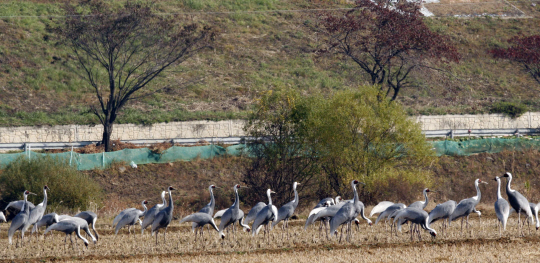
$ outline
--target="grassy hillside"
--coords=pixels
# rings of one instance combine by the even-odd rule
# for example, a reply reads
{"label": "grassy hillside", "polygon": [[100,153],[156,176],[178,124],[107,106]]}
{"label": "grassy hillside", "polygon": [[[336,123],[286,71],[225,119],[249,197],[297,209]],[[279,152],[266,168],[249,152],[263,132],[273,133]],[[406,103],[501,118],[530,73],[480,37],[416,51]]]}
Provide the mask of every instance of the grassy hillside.
{"label": "grassy hillside", "polygon": [[[154,85],[171,85],[170,89],[129,105],[119,119],[119,123],[150,123],[182,120],[244,118],[259,93],[277,86],[295,86],[305,94],[321,92],[325,93],[365,83],[367,77],[350,61],[316,56],[313,52],[318,46],[317,37],[307,26],[313,19],[314,12],[285,12],[276,10],[295,10],[321,8],[338,8],[351,6],[345,1],[272,0],[188,0],[176,1],[158,1],[158,11],[165,13],[179,13],[179,19],[187,19],[214,26],[219,32],[213,50],[203,53],[169,72]],[[79,124],[96,123],[97,119],[87,112],[88,106],[96,100],[86,84],[72,69],[75,65],[67,51],[57,43],[56,37],[47,31],[47,26],[53,26],[60,20],[61,8],[53,1],[35,0],[31,1],[1,1],[0,6],[0,113],[0,125],[7,126],[16,125]],[[461,63],[447,66],[450,73],[417,72],[414,76],[415,87],[404,89],[400,99],[411,114],[479,113],[488,111],[492,103],[498,101],[512,101],[526,104],[532,110],[540,110],[540,104],[534,99],[539,87],[523,71],[505,62],[494,60],[485,53],[488,48],[506,45],[505,40],[516,34],[540,34],[540,8],[530,6],[530,1],[513,2],[532,17],[527,19],[505,19],[485,17],[469,19],[447,17],[425,19],[432,29],[450,36],[463,56]],[[196,83],[186,86],[180,85],[181,79],[198,79]]]}

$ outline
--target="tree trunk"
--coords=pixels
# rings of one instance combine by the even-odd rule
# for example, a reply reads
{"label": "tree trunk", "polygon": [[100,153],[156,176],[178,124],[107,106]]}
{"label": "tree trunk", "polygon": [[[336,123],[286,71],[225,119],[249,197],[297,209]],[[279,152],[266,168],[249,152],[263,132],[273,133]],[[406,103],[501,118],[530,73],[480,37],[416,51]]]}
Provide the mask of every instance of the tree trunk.
{"label": "tree trunk", "polygon": [[105,147],[105,151],[108,152],[112,151],[111,137],[113,129],[113,122],[111,121],[105,121],[104,126],[103,136],[102,143]]}

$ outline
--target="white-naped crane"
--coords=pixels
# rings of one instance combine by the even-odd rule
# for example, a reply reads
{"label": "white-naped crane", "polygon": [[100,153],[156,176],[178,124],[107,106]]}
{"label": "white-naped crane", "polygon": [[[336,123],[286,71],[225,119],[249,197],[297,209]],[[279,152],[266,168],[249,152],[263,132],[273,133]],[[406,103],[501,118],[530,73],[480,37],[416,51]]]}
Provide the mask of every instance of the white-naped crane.
{"label": "white-naped crane", "polygon": [[[312,210],[310,212],[306,221],[304,229],[305,231],[309,225],[310,224],[314,222],[314,217],[321,211],[330,206],[334,203],[333,199],[332,198],[332,202],[328,201],[322,206],[315,208]],[[318,221],[320,221],[319,232],[319,238],[321,237],[322,227],[324,223],[325,228],[327,228],[326,222],[326,218],[318,218]],[[325,229],[325,233],[327,230],[327,229]]]}
{"label": "white-naped crane", "polygon": [[162,210],[166,208],[166,198],[165,200],[166,191],[162,191],[161,196],[162,200],[162,204],[157,204],[148,210],[142,221],[141,226],[141,234],[143,234],[145,229],[149,226],[151,226],[154,220],[156,215]]}
{"label": "white-naped crane", "polygon": [[[46,184],[43,188],[44,198],[42,203],[40,203],[33,208],[30,209],[30,212],[28,222],[29,225],[33,225],[39,221],[43,216],[47,206],[47,190],[50,190],[48,186]],[[33,232],[34,231],[30,232],[33,233]]]}
{"label": "white-naped crane", "polygon": [[243,187],[237,184],[233,187],[235,194],[235,200],[232,206],[223,213],[219,227],[219,234],[222,240],[225,236],[223,232],[228,226],[232,225],[234,232],[234,224],[237,222],[245,229],[250,232],[251,228],[244,224],[244,212],[240,208],[240,203],[238,190]]}
{"label": "white-naped crane", "polygon": [[[529,202],[522,194],[515,190],[511,189],[512,173],[507,172],[501,177],[507,177],[508,181],[506,186],[506,190],[509,202],[511,206],[518,214],[518,223],[522,237],[523,233],[520,217],[522,213],[526,215],[528,220],[533,223],[533,213],[529,204]],[[530,228],[529,231],[530,233]]]}
{"label": "white-naped crane", "polygon": [[[256,216],[260,210],[262,210],[267,204],[263,202],[259,202],[254,206],[252,207],[245,218],[244,223],[246,224],[250,224],[255,220]],[[222,210],[225,211],[227,210]],[[215,219],[215,216],[214,217]]]}
{"label": "white-naped crane", "polygon": [[[387,221],[398,211],[406,208],[407,207],[405,204],[401,203],[396,203],[386,208],[384,211],[380,213],[375,222],[375,226],[380,220],[384,219]],[[387,226],[386,224],[385,228]]]}
{"label": "white-naped crane", "polygon": [[270,235],[269,231],[271,230],[271,225],[270,223],[278,217],[278,210],[272,203],[271,194],[275,194],[275,192],[268,188],[267,192],[267,196],[269,201],[266,207],[262,208],[257,215],[252,226],[253,230],[252,237],[259,233],[260,229],[264,227],[265,228],[264,232],[265,238],[268,233],[268,240]]}
{"label": "white-naped crane", "polygon": [[99,240],[99,236],[95,228],[96,223],[98,218],[97,214],[91,211],[83,211],[73,216],[76,217],[81,218],[85,220],[85,222],[86,220],[88,225],[92,225],[92,229],[95,236],[96,240]]}
{"label": "white-naped crane", "polygon": [[70,235],[71,245],[72,243],[72,248],[74,249],[73,241],[72,237],[72,233],[76,233],[77,237],[81,239],[84,243],[87,248],[89,243],[87,239],[81,236],[80,231],[81,227],[79,222],[70,219],[66,219],[66,220],[61,221],[50,226],[45,230],[44,235],[51,231],[57,231],[62,232],[66,234],[65,239],[64,251],[67,243],[67,236]]}
{"label": "white-naped crane", "polygon": [[410,227],[411,241],[413,240],[413,234],[417,232],[419,240],[421,240],[421,234],[418,226],[428,231],[432,237],[436,237],[437,233],[434,229],[430,228],[428,222],[428,218],[429,216],[427,212],[422,209],[417,208],[413,207],[407,207],[407,208],[400,210],[397,214],[394,219],[394,224],[398,223],[397,224],[397,230],[401,231],[401,225],[403,225],[398,222],[410,221],[411,223]]}
{"label": "white-naped crane", "polygon": [[115,235],[117,235],[118,231],[125,226],[128,226],[128,233],[131,234],[131,227],[137,223],[139,221],[141,217],[145,216],[147,209],[146,204],[148,204],[147,200],[142,200],[141,204],[145,210],[143,211],[136,209],[126,212],[124,215],[117,224],[116,227],[115,231]]}
{"label": "white-naped crane", "polygon": [[[500,236],[502,236],[502,230],[507,230],[506,229],[506,226],[510,212],[510,206],[508,202],[502,197],[500,187],[501,189],[501,181],[500,177],[495,177],[494,180],[497,181],[497,199],[495,203],[494,204],[495,211],[498,219],[499,231]],[[501,228],[502,225],[502,229]]]}
{"label": "white-naped crane", "polygon": [[457,204],[454,200],[450,200],[443,203],[437,205],[433,210],[429,212],[428,225],[430,225],[434,222],[439,221],[437,220],[442,220],[442,226],[443,227],[441,227],[443,234],[446,229],[448,224],[448,221],[450,217],[454,211],[457,205]]}
{"label": "white-naped crane", "polygon": [[[215,198],[212,190],[218,188],[214,185],[210,185],[208,188],[208,189],[210,193],[210,202],[197,212],[209,214],[212,217],[214,213],[215,205]],[[196,227],[197,229],[197,224],[198,223],[194,222],[192,224],[192,228],[194,231]],[[204,232],[204,228],[201,228],[201,236]]]}
{"label": "white-naped crane", "polygon": [[289,239],[289,233],[288,222],[290,218],[294,213],[299,203],[299,198],[297,190],[297,185],[299,185],[299,183],[295,182],[293,184],[294,198],[293,200],[287,203],[280,208],[279,207],[278,214],[279,216],[274,220],[272,224],[272,228],[276,226],[280,221],[284,221],[282,225],[282,229],[284,233],[286,228],[287,232],[287,239]]}
{"label": "white-naped crane", "polygon": [[394,203],[389,201],[381,201],[375,206],[374,206],[370,212],[369,216],[370,218],[374,216],[376,214],[384,212],[387,208],[393,205],[394,205]]}
{"label": "white-naped crane", "polygon": [[417,201],[408,206],[409,207],[414,208],[418,208],[423,210],[429,203],[429,201],[427,193],[432,191],[428,188],[426,188],[423,190],[423,194],[425,199],[424,201]]}
{"label": "white-naped crane", "polygon": [[[211,215],[207,213],[198,212],[187,216],[180,220],[180,224],[184,223],[185,222],[192,222],[192,228],[195,234],[195,241],[197,241],[197,229],[201,229],[199,231],[202,238],[202,230],[205,225],[209,225],[213,228],[218,232],[219,232],[219,230],[213,219]],[[222,240],[225,237],[223,233],[221,236]]]}
{"label": "white-naped crane", "polygon": [[156,246],[158,243],[158,234],[160,229],[164,228],[164,232],[163,234],[164,238],[164,242],[166,242],[166,232],[167,228],[172,220],[174,207],[173,202],[171,190],[172,191],[176,189],[171,186],[169,186],[167,190],[168,190],[169,198],[169,202],[168,206],[157,214],[152,224],[152,233],[156,232],[155,233],[156,237]]}
{"label": "white-naped crane", "polygon": [[480,202],[481,198],[481,192],[479,186],[480,183],[487,184],[487,182],[485,182],[480,179],[475,179],[475,187],[477,191],[477,195],[470,198],[464,199],[460,201],[449,218],[449,225],[451,225],[451,222],[461,217],[462,218],[461,223],[461,232],[463,229],[463,222],[466,216],[466,225],[469,229],[469,215],[473,212],[478,213],[475,208],[478,203]]}
{"label": "white-naped crane", "polygon": [[316,209],[321,207],[325,207],[329,206],[334,205],[336,204],[333,198],[329,197],[328,197],[321,200],[317,204],[313,209]]}
{"label": "white-naped crane", "polygon": [[[29,205],[24,205],[21,210],[15,217],[12,221],[10,227],[8,231],[8,238],[10,246],[12,243],[12,238],[16,231],[19,230],[21,235],[21,247],[24,242],[24,234],[27,230],[30,225],[29,223],[30,209]],[[36,195],[37,194],[32,193],[27,190],[25,190],[23,194],[24,195],[24,199],[25,203],[27,200],[27,196],[31,194]]]}
{"label": "white-naped crane", "polygon": [[33,228],[32,229],[32,233],[37,232],[39,233],[39,228],[45,226],[46,228],[55,223],[59,222],[58,216],[55,212],[44,215],[39,221],[35,223]]}
{"label": "white-naped crane", "polygon": [[[351,180],[351,186],[353,190],[354,197],[352,202],[348,202],[341,207],[332,218],[329,223],[330,227],[330,234],[332,235],[337,234],[337,228],[342,225],[347,225],[347,235],[346,239],[350,242],[352,235],[352,231],[351,224],[359,214],[363,219],[367,221],[369,225],[373,225],[372,224],[371,220],[365,217],[364,212],[365,208],[363,203],[359,201],[359,197],[356,188],[356,184],[365,184],[355,180]],[[339,241],[341,242],[341,234]],[[343,229],[342,226],[341,233]]]}
{"label": "white-naped crane", "polygon": [[10,208],[14,209],[16,213],[22,211],[23,206],[26,202],[28,204],[30,209],[32,209],[36,206],[31,202],[22,200],[16,200],[18,201],[13,201],[9,203],[8,204],[4,209],[4,211],[6,211]]}

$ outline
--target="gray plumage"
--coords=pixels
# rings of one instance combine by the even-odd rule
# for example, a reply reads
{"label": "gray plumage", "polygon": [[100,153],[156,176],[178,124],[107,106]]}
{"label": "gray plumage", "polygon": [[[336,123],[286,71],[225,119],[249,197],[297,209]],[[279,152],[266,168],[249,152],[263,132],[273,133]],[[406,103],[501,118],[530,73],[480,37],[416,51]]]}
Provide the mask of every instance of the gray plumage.
{"label": "gray plumage", "polygon": [[338,202],[336,205],[330,206],[323,209],[317,213],[309,217],[308,218],[306,222],[304,230],[308,228],[307,227],[317,221],[322,220],[325,218],[329,218],[334,216],[339,210],[342,206],[346,204],[348,202]]}
{"label": "gray plumage", "polygon": [[85,231],[86,234],[91,237],[92,240],[95,245],[97,242],[97,238],[93,236],[91,232],[87,221],[86,220],[79,217],[72,217],[64,220],[62,221],[68,221],[75,222],[79,226],[81,230]]}
{"label": "gray plumage", "polygon": [[[341,207],[332,218],[330,221],[330,234],[333,235],[337,233],[337,229],[340,225],[347,224],[350,230],[351,222],[359,215],[364,219],[371,225],[371,220],[367,219],[364,214],[365,209],[363,203],[359,201],[358,193],[355,186],[359,183],[356,179],[351,181],[351,186],[353,190],[354,195],[353,202],[348,202]],[[350,231],[347,239],[351,240],[350,239]]]}
{"label": "gray plumage", "polygon": [[81,236],[80,231],[81,228],[79,223],[75,221],[71,220],[65,220],[54,224],[48,227],[45,231],[44,235],[48,233],[50,231],[59,231],[65,233],[66,235],[65,244],[67,241],[67,235],[70,235],[70,239],[72,243],[73,243],[71,235],[74,231],[76,233],[77,237],[81,239],[84,243],[87,248],[88,244],[88,240]]}
{"label": "gray plumage", "polygon": [[219,227],[219,233],[221,238],[224,238],[225,234],[224,236],[223,230],[236,222],[240,222],[242,224],[244,213],[240,209],[240,203],[238,191],[238,190],[242,187],[238,184],[233,187],[235,194],[235,201],[231,207],[229,208],[223,213]]}
{"label": "gray plumage", "polygon": [[[508,181],[506,186],[506,190],[508,198],[509,203],[512,207],[518,214],[518,222],[520,222],[520,214],[523,213],[527,215],[528,218],[532,223],[533,219],[533,214],[529,205],[529,202],[522,194],[515,190],[511,189],[511,185],[512,177],[511,173],[507,172],[502,176],[504,177],[508,177]],[[521,228],[521,224],[519,224],[520,226],[520,230]]]}
{"label": "gray plumage", "polygon": [[[500,189],[501,185],[501,181],[499,177],[497,177],[493,180],[497,181],[497,199],[495,203],[494,204],[495,211],[498,219],[502,226],[503,230],[506,230],[506,226],[507,222],[510,212],[510,206],[508,202],[503,198],[502,197]],[[499,225],[500,235],[501,233],[501,228]]]}
{"label": "gray plumage", "polygon": [[45,185],[43,189],[44,195],[44,197],[43,202],[35,206],[34,208],[30,209],[30,213],[28,221],[28,225],[32,225],[38,222],[43,216],[46,209],[47,203],[47,190],[51,190]]}
{"label": "gray plumage", "polygon": [[387,220],[390,219],[395,212],[406,208],[407,207],[405,204],[401,203],[397,203],[390,206],[385,210],[381,213],[380,213],[375,222],[376,225],[380,220],[386,218]]}
{"label": "gray plumage", "polygon": [[276,193],[269,189],[267,191],[267,196],[269,200],[269,202],[257,215],[252,226],[253,230],[253,231],[252,235],[255,236],[260,230],[264,225],[267,228],[265,234],[271,230],[269,228],[268,230],[268,225],[269,223],[277,218],[279,214],[277,208],[272,204],[271,193]]}
{"label": "gray plumage", "polygon": [[255,220],[256,216],[266,205],[267,204],[263,202],[259,202],[249,211],[243,223],[250,224]]}
{"label": "gray plumage", "polygon": [[166,231],[168,226],[172,220],[172,216],[174,207],[173,202],[171,191],[176,189],[169,185],[168,190],[169,198],[169,202],[168,206],[157,214],[152,224],[152,233],[154,233],[155,231],[156,237],[156,245],[158,241],[158,237],[159,229],[164,228],[164,243],[166,240]]}
{"label": "gray plumage", "polygon": [[[8,210],[8,208],[10,208],[14,209],[17,213],[21,211],[23,207],[23,205],[25,201],[23,200],[19,200],[17,201],[13,201],[8,204],[4,209],[4,211]],[[27,201],[28,204],[30,209],[32,209],[36,206],[32,203]]]}
{"label": "gray plumage", "polygon": [[297,186],[298,184],[299,183],[295,182],[293,183],[294,199],[286,204],[279,208],[278,212],[278,216],[276,220],[273,221],[272,226],[273,227],[275,227],[280,221],[284,220],[285,227],[288,227],[287,223],[288,223],[289,218],[294,214],[295,210],[297,207],[299,202],[299,198],[297,190]]}
{"label": "gray plumage", "polygon": [[457,205],[457,204],[454,200],[450,200],[443,203],[437,205],[429,214],[428,225],[439,220],[444,219],[442,220],[447,219],[451,216],[455,209]]}
{"label": "gray plumage", "polygon": [[113,220],[112,227],[114,228],[117,224],[122,218],[126,213],[136,209],[137,208],[128,208],[124,210],[119,213]]}
{"label": "gray plumage", "polygon": [[[30,224],[28,222],[30,214],[30,206],[28,205],[23,205],[21,212],[18,213],[12,221],[10,227],[8,231],[8,234],[9,244],[12,244],[12,238],[14,234],[17,230],[19,230],[21,234],[21,244],[23,243],[24,239],[24,234],[28,228]],[[24,193],[24,200],[23,204],[25,204],[27,200],[27,196],[30,194],[35,194],[30,192],[26,190]]]}
{"label": "gray plumage", "polygon": [[319,202],[313,209],[316,209],[321,207],[325,207],[325,206],[329,201],[330,205],[335,205],[335,202],[333,198],[329,197],[328,197],[326,198],[325,198],[320,201]]}
{"label": "gray plumage", "polygon": [[[198,212],[187,216],[180,220],[180,224],[184,223],[185,222],[193,222],[192,226],[194,229],[198,228],[202,228],[203,226],[208,224],[217,231],[219,232],[219,230],[212,217],[212,216],[207,213]],[[223,235],[222,238],[224,237]]]}
{"label": "gray plumage", "polygon": [[215,185],[210,185],[208,189],[209,189],[210,195],[210,202],[204,207],[200,210],[198,212],[202,213],[206,213],[210,215],[211,217],[214,213],[215,203],[215,198],[212,190],[216,188]]}
{"label": "gray plumage", "polygon": [[[215,198],[213,193],[213,189],[217,188],[216,187],[215,185],[210,185],[208,189],[209,189],[210,195],[210,201],[208,204],[198,211],[198,212],[202,213],[206,213],[210,215],[210,216],[214,215],[215,202]],[[196,225],[195,221],[192,225],[192,229],[196,229]]]}
{"label": "gray plumage", "polygon": [[370,212],[369,218],[376,214],[384,212],[387,208],[393,205],[395,203],[388,201],[384,201],[380,202],[374,207],[372,209]]}
{"label": "gray plumage", "polygon": [[144,216],[146,214],[147,210],[146,204],[149,203],[145,200],[143,200],[141,204],[144,208],[144,211],[143,211],[136,209],[131,210],[125,213],[124,215],[119,221],[116,226],[115,233],[116,236],[118,232],[118,231],[125,226],[128,226],[128,232],[130,233],[131,226],[135,225],[139,220],[139,218]]}
{"label": "gray plumage", "polygon": [[39,232],[39,228],[40,228],[43,226],[47,227],[46,228],[55,223],[59,222],[58,217],[59,216],[55,213],[51,213],[44,215],[39,221],[35,223],[33,229],[32,228],[32,233],[37,232]]}
{"label": "gray plumage", "polygon": [[468,218],[470,214],[470,213],[475,212],[476,214],[475,206],[480,202],[481,198],[481,192],[479,188],[479,183],[481,183],[488,184],[479,179],[475,179],[475,187],[477,191],[477,195],[473,197],[465,199],[460,201],[449,218],[449,225],[451,225],[451,222],[461,217],[462,219],[462,226],[463,224],[463,218],[467,217],[467,228],[469,225]]}
{"label": "gray plumage", "polygon": [[540,208],[540,203],[538,204],[533,203],[529,202],[529,205],[534,217],[536,221],[536,229],[537,231],[540,227],[540,218],[539,220],[538,215]]}
{"label": "gray plumage", "polygon": [[217,211],[213,217],[214,218],[221,218],[223,215],[228,209],[229,208],[221,210],[218,211],[218,213]]}
{"label": "gray plumage", "polygon": [[[420,209],[413,207],[407,207],[407,208],[400,210],[397,214],[394,219],[394,225],[398,221],[397,227],[401,232],[401,224],[398,222],[408,221],[414,224],[420,225],[423,229],[428,230],[430,234],[434,237],[437,235],[437,232],[433,229],[429,227],[428,220],[429,216],[427,212],[422,209]],[[411,230],[411,240],[413,234]]]}
{"label": "gray plumage", "polygon": [[162,200],[162,204],[157,204],[148,210],[141,224],[141,234],[143,234],[145,229],[149,226],[151,226],[154,220],[156,215],[162,210],[166,208],[166,201],[165,197],[166,193],[165,191],[162,191],[161,196]]}
{"label": "gray plumage", "polygon": [[96,240],[99,240],[99,236],[95,228],[95,227],[97,220],[97,214],[91,211],[84,211],[75,215],[74,217],[76,217],[84,219],[87,223],[89,226],[91,223],[93,232],[95,234]]}
{"label": "gray plumage", "polygon": [[413,208],[418,208],[423,210],[428,205],[429,201],[427,193],[431,191],[427,188],[426,187],[423,191],[423,193],[425,200],[423,201],[419,201],[415,202],[408,206],[408,207]]}

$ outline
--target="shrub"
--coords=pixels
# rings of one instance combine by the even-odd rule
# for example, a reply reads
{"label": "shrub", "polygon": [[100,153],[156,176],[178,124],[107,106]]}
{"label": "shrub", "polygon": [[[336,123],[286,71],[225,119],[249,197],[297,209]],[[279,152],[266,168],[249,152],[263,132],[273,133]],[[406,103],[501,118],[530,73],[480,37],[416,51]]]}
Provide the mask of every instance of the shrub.
{"label": "shrub", "polygon": [[67,160],[44,155],[35,157],[30,159],[25,156],[21,156],[6,167],[0,176],[1,199],[6,202],[17,200],[21,200],[23,191],[28,190],[39,195],[32,200],[40,204],[43,198],[43,186],[48,185],[51,190],[48,194],[48,200],[47,205],[53,207],[60,205],[71,209],[76,208],[85,209],[89,206],[91,202],[100,203],[102,194],[101,187],[87,175],[80,172],[68,164]]}
{"label": "shrub", "polygon": [[490,110],[490,113],[500,113],[505,114],[511,117],[512,118],[516,118],[520,116],[527,111],[527,109],[525,105],[516,103],[508,102],[498,102],[494,104]]}

